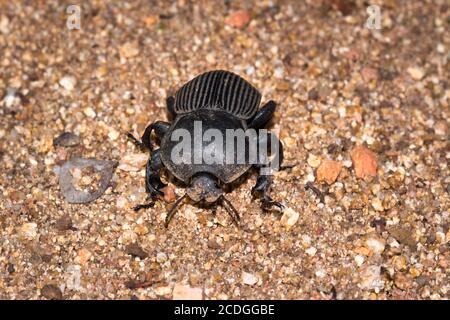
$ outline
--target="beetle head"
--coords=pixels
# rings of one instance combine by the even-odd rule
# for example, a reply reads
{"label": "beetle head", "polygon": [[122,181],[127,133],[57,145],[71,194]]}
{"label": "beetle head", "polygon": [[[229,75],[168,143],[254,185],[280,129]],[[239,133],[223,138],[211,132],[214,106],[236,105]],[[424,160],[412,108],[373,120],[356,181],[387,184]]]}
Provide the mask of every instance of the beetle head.
{"label": "beetle head", "polygon": [[232,218],[234,222],[237,225],[240,218],[237,211],[228,199],[224,198],[223,191],[218,184],[217,179],[212,175],[208,173],[199,173],[193,177],[190,184],[187,189],[186,193],[177,200],[166,216],[165,227],[167,228],[170,221],[173,216],[186,197],[188,197],[195,202],[206,206],[219,202],[225,208]]}
{"label": "beetle head", "polygon": [[206,173],[201,173],[196,175],[192,178],[191,182],[187,190],[187,196],[195,202],[202,202],[207,204],[211,204],[215,202],[222,196],[223,192],[219,185],[218,186],[217,180],[213,175]]}

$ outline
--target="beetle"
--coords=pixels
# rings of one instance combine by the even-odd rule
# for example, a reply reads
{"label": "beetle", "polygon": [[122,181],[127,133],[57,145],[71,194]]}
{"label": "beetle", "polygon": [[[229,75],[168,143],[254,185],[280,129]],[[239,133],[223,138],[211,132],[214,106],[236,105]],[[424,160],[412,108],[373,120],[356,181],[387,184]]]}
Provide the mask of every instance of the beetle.
{"label": "beetle", "polygon": [[[239,75],[223,70],[215,70],[200,74],[182,86],[175,94],[166,99],[168,113],[173,119],[172,123],[161,121],[152,122],[145,130],[140,140],[128,132],[127,136],[141,149],[150,151],[150,156],[146,166],[145,188],[148,195],[146,203],[134,207],[136,211],[153,206],[157,197],[163,195],[162,189],[167,185],[161,181],[160,174],[161,169],[166,168],[173,176],[186,185],[186,193],[178,198],[167,214],[164,224],[166,228],[177,209],[186,197],[200,205],[209,206],[221,203],[237,225],[240,218],[239,213],[224,195],[224,187],[237,179],[252,167],[261,169],[271,167],[275,158],[280,169],[283,158],[283,146],[276,136],[266,130],[251,138],[245,137],[245,151],[234,150],[233,158],[239,156],[239,152],[245,152],[245,161],[238,163],[209,163],[192,161],[196,156],[225,151],[226,146],[216,145],[211,149],[209,141],[201,141],[195,126],[196,122],[202,124],[201,134],[209,129],[213,129],[225,138],[229,130],[241,130],[245,132],[264,128],[272,117],[276,109],[276,103],[271,100],[258,110],[261,99],[260,92]],[[264,174],[259,173],[255,186],[252,189],[252,195],[260,199],[264,211],[275,207],[282,210],[283,206],[268,195],[274,173]],[[174,152],[177,145],[174,133],[181,130],[195,136],[193,141],[202,147],[186,154],[189,161],[182,163],[174,161]],[[270,150],[271,161],[268,153],[262,156],[259,149],[256,163],[250,163],[248,155],[251,146],[267,144],[270,139],[275,142],[275,150]],[[152,131],[160,142],[160,149],[153,150]]]}

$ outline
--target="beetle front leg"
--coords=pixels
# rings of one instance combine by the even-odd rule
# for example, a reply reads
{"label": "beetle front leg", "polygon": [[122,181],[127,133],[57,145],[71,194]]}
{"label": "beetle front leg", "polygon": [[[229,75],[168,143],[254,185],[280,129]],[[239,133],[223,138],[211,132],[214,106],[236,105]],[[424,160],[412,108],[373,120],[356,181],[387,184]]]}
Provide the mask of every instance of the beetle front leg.
{"label": "beetle front leg", "polygon": [[268,194],[272,181],[272,175],[259,175],[256,183],[251,192],[253,196],[261,199],[262,206],[264,210],[269,210],[273,207],[276,207],[283,211],[284,206],[279,202],[273,200]]}
{"label": "beetle front leg", "polygon": [[168,185],[164,183],[161,180],[159,172],[163,167],[160,155],[160,149],[156,149],[151,153],[151,157],[148,161],[146,167],[145,187],[148,194],[147,199],[147,203],[138,205],[133,209],[137,211],[144,208],[154,207],[154,202],[158,196],[163,196],[164,194],[161,190]]}
{"label": "beetle front leg", "polygon": [[251,121],[248,126],[249,128],[253,128],[257,129],[262,128],[267,124],[272,117],[276,109],[276,103],[271,100],[265,104],[257,113]]}
{"label": "beetle front leg", "polygon": [[175,98],[172,96],[170,96],[166,98],[166,105],[168,112],[170,116],[170,117],[174,118],[176,117],[175,106]]}
{"label": "beetle front leg", "polygon": [[153,130],[158,138],[162,139],[169,129],[170,127],[170,123],[162,121],[156,121],[148,126],[145,130],[144,134],[142,135],[141,140],[136,139],[130,132],[127,132],[127,136],[136,146],[142,150],[152,150],[151,134]]}
{"label": "beetle front leg", "polygon": [[[273,207],[277,207],[281,210],[285,207],[279,202],[275,201],[268,195],[273,179],[273,171],[277,171],[281,168],[281,164],[283,160],[283,146],[277,137],[271,133],[266,134],[258,137],[258,142],[259,146],[267,146],[268,151],[263,153],[258,149],[258,163],[254,166],[260,170],[255,186],[252,189],[252,195],[261,199],[262,205],[264,210],[268,210]],[[268,161],[268,152],[275,157],[272,160]],[[272,142],[275,142],[275,149],[272,149]],[[267,142],[270,141],[270,144]]]}

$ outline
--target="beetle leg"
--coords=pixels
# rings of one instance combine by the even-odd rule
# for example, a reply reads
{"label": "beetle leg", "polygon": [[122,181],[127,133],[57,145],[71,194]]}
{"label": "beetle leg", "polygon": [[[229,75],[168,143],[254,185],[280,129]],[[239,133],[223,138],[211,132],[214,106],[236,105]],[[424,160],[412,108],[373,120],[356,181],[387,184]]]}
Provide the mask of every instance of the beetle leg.
{"label": "beetle leg", "polygon": [[151,151],[152,149],[151,134],[153,130],[158,138],[162,139],[169,129],[170,127],[170,123],[162,121],[156,121],[148,126],[145,130],[144,134],[142,135],[141,140],[136,139],[130,132],[127,132],[128,139],[129,137],[135,145],[142,150],[146,150],[147,149]]}
{"label": "beetle leg", "polygon": [[275,206],[281,210],[283,210],[284,206],[279,202],[273,200],[268,194],[269,189],[272,182],[272,176],[266,175],[262,175],[258,176],[257,181],[251,192],[254,197],[259,197],[261,200],[262,206],[264,210],[268,210]]}
{"label": "beetle leg", "polygon": [[147,162],[146,169],[146,192],[150,194],[151,196],[164,195],[160,190],[167,186],[167,184],[163,183],[160,178],[159,171],[163,166],[160,156],[160,149],[156,149],[158,150],[153,151],[151,155],[151,159]]}
{"label": "beetle leg", "polygon": [[249,128],[253,128],[257,129],[259,128],[263,128],[272,117],[276,109],[276,103],[271,100],[265,104],[258,112],[254,117],[248,126]]}
{"label": "beetle leg", "polygon": [[[272,170],[277,171],[280,169],[283,158],[283,147],[281,143],[278,138],[271,133],[267,133],[266,135],[257,137],[260,141],[264,139],[269,140],[275,137],[275,141],[279,143],[278,144],[277,150],[268,150],[271,154],[277,152],[274,156],[275,158],[270,161],[261,153],[259,149],[258,164],[254,166],[260,170],[255,186],[252,189],[252,195],[261,199],[263,209],[267,210],[273,207],[277,207],[281,210],[283,209],[283,205],[278,202],[273,200],[268,194],[273,178]],[[274,167],[274,161],[278,161],[278,167]],[[266,143],[265,145],[269,148],[271,146]]]}
{"label": "beetle leg", "polygon": [[146,168],[145,187],[148,194],[147,200],[146,204],[139,205],[134,208],[136,211],[144,208],[148,208],[154,206],[154,201],[158,196],[162,196],[165,194],[160,190],[167,186],[167,184],[163,183],[160,178],[159,171],[163,168],[163,164],[160,157],[160,150],[159,149],[152,151],[151,156],[147,163]]}
{"label": "beetle leg", "polygon": [[168,98],[167,96],[166,103],[167,109],[169,113],[172,118],[175,118],[176,115],[175,110],[175,98],[173,96],[169,96]]}

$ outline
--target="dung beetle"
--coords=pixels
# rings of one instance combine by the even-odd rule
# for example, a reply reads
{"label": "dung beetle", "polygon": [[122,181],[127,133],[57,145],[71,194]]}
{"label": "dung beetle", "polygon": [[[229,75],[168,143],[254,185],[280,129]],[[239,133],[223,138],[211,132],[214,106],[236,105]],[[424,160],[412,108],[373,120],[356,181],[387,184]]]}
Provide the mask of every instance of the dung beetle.
{"label": "dung beetle", "polygon": [[[150,150],[150,156],[146,166],[145,188],[148,195],[147,203],[136,206],[135,210],[152,207],[157,197],[163,195],[162,189],[167,185],[160,180],[160,172],[164,167],[176,178],[186,185],[186,193],[178,199],[167,214],[165,221],[166,228],[177,209],[186,197],[199,205],[208,206],[221,203],[237,225],[240,218],[238,212],[224,195],[224,187],[237,179],[252,167],[260,169],[255,186],[252,189],[252,195],[260,199],[263,209],[267,210],[274,207],[282,210],[283,206],[271,198],[268,193],[272,180],[274,170],[262,170],[276,167],[275,170],[282,168],[283,152],[282,144],[275,135],[263,129],[272,117],[276,109],[276,103],[270,100],[258,111],[262,95],[250,83],[234,73],[222,70],[216,70],[203,73],[183,85],[175,94],[166,99],[168,113],[173,119],[172,123],[161,121],[152,122],[146,129],[140,140],[136,139],[129,131],[127,135],[141,150]],[[244,143],[238,148],[227,149],[227,143],[233,143],[240,138],[236,132],[244,135]],[[185,143],[186,150],[180,147],[180,133],[188,134]],[[160,143],[160,148],[153,151],[152,131]],[[226,152],[227,160],[233,160],[224,162],[222,157]],[[256,157],[252,158],[250,153],[256,150]],[[208,157],[217,161],[206,161]],[[204,139],[208,132],[213,134],[209,134],[209,138]],[[266,146],[267,150],[263,151],[261,146]],[[269,139],[272,143],[267,148]],[[252,130],[255,135],[248,134]],[[222,141],[227,137],[225,145]]]}

